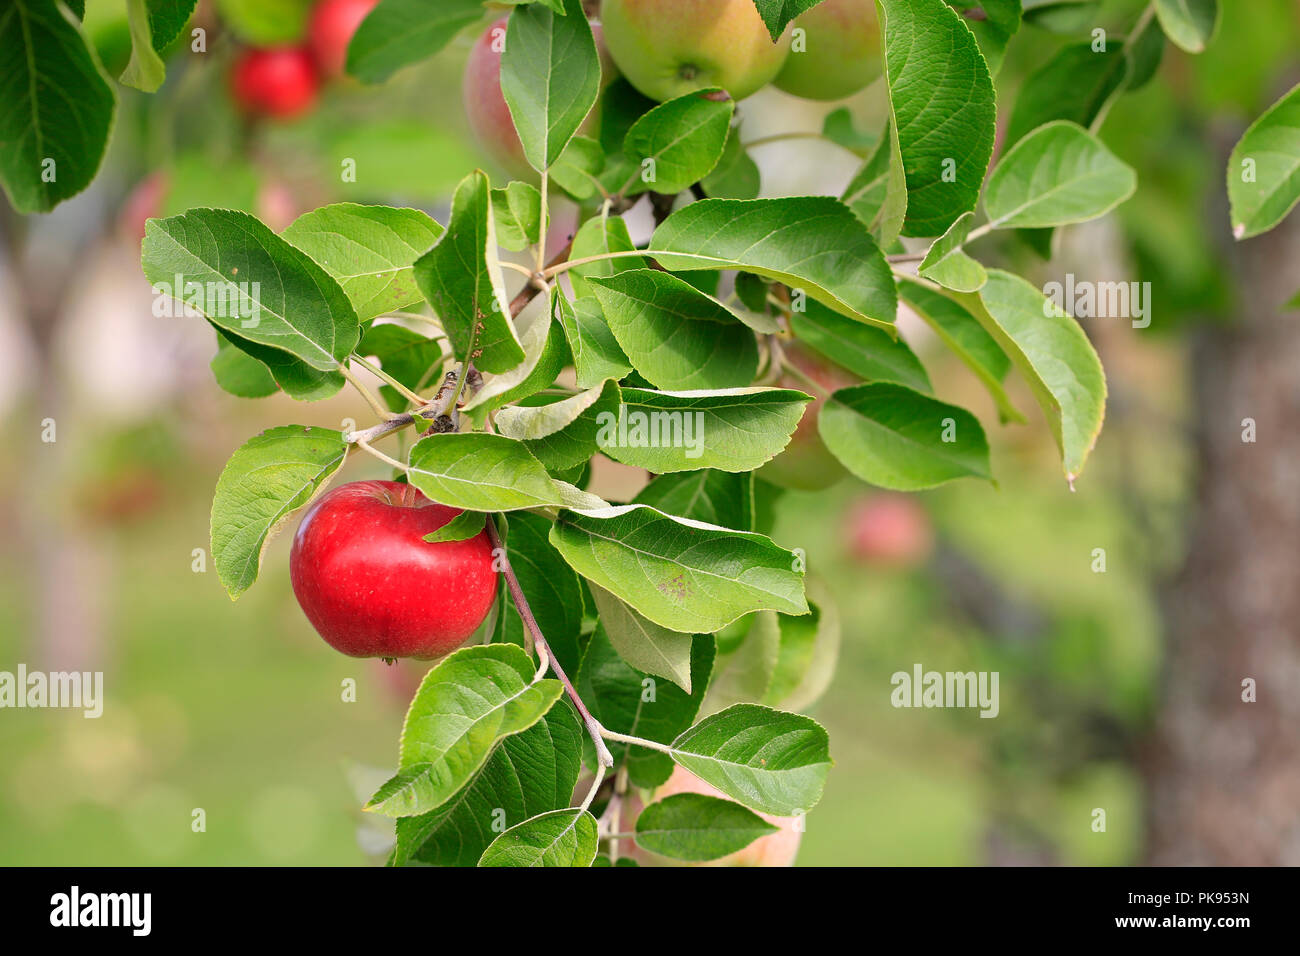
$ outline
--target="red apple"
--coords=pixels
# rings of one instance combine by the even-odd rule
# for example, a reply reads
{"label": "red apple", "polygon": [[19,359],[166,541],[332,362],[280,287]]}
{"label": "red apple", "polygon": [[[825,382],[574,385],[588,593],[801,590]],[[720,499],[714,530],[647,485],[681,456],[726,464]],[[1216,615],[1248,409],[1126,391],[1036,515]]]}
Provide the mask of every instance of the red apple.
{"label": "red apple", "polygon": [[430,543],[422,539],[457,516],[461,511],[432,502],[410,484],[374,480],[349,483],[327,493],[309,508],[295,535],[290,558],[291,582],[301,608],[321,636],[335,649],[354,657],[431,659],[445,655],[463,643],[485,619],[496,594],[497,582],[491,546],[485,530],[465,541]]}
{"label": "red apple", "polygon": [[929,515],[913,497],[901,494],[875,494],[858,500],[851,507],[847,524],[849,552],[860,561],[900,568],[915,568],[928,557],[933,547],[933,530]]}
{"label": "red apple", "polygon": [[308,31],[309,43],[317,65],[324,76],[333,78],[343,74],[348,46],[361,23],[376,5],[379,0],[323,0],[313,8]]}
{"label": "red apple", "polygon": [[232,76],[232,88],[237,105],[247,113],[278,118],[288,118],[303,113],[314,104],[319,86],[319,78],[310,53],[303,46],[246,50],[240,55],[235,64]]}

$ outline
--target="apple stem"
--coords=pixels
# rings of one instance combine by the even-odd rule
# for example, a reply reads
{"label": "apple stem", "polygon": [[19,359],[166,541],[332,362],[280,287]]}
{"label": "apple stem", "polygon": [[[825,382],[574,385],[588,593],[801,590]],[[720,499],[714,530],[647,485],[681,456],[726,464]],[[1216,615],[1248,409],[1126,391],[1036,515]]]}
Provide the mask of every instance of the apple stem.
{"label": "apple stem", "polygon": [[[591,713],[581,699],[576,689],[549,648],[513,569],[494,520],[490,518],[486,523],[486,530],[493,549],[500,558],[502,570],[516,608],[527,631],[532,635],[540,660],[549,662],[549,668],[561,683],[582,718],[595,746],[600,772],[613,765],[613,758],[602,737],[609,733]],[[544,667],[538,670],[539,676],[546,671]]]}

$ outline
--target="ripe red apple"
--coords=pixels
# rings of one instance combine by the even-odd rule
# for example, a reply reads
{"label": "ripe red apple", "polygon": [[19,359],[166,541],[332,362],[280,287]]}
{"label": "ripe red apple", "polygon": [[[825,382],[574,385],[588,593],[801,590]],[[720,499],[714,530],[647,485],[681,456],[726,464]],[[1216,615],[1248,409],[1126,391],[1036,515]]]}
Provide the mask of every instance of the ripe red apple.
{"label": "ripe red apple", "polygon": [[313,9],[309,23],[308,34],[309,43],[317,65],[322,75],[333,78],[343,75],[348,45],[361,23],[377,4],[379,0],[321,0]]}
{"label": "ripe red apple", "polygon": [[860,498],[850,508],[846,526],[849,552],[857,559],[864,562],[898,568],[913,568],[924,562],[933,549],[933,528],[928,514],[915,498],[907,495],[881,493]]}
{"label": "ripe red apple", "polygon": [[[466,64],[462,87],[463,103],[471,131],[486,153],[514,179],[534,180],[537,174],[526,160],[510,111],[502,92],[500,78],[501,59],[504,48],[508,19],[503,17],[492,24],[473,46]],[[592,29],[600,60],[602,90],[619,75],[605,47],[601,25],[593,22]],[[597,106],[579,130],[582,135],[592,135],[598,114]]]}
{"label": "ripe red apple", "polygon": [[788,35],[773,42],[752,0],[602,0],[601,19],[611,56],[628,80],[645,96],[662,101],[707,87],[721,87],[736,100],[742,100],[773,80],[786,60],[790,45]]}
{"label": "ripe red apple", "polygon": [[[822,490],[831,486],[847,475],[847,471],[825,446],[818,432],[817,417],[825,399],[816,396],[807,406],[786,449],[755,473],[763,479],[784,488],[800,490]],[[820,358],[796,343],[790,343],[784,347],[784,359],[830,392],[860,382],[845,370]],[[809,392],[810,388],[795,376],[784,374],[777,386]]]}
{"label": "ripe red apple", "polygon": [[295,535],[290,558],[291,581],[300,606],[319,634],[334,648],[349,656],[428,659],[443,656],[462,644],[486,618],[498,588],[492,549],[485,531],[465,541],[429,543],[422,538],[457,516],[461,511],[435,503],[409,484],[376,480],[349,483],[326,493],[309,508]]}
{"label": "ripe red apple", "polygon": [[314,104],[319,87],[319,78],[310,53],[302,46],[245,50],[237,59],[232,76],[232,88],[237,105],[247,113],[278,118],[289,118],[303,113]]}
{"label": "ripe red apple", "polygon": [[880,32],[874,0],[823,0],[794,21],[794,29],[804,31],[802,48],[792,50],[774,84],[777,88],[800,97],[817,100],[835,100],[847,97],[861,90],[881,74]]}

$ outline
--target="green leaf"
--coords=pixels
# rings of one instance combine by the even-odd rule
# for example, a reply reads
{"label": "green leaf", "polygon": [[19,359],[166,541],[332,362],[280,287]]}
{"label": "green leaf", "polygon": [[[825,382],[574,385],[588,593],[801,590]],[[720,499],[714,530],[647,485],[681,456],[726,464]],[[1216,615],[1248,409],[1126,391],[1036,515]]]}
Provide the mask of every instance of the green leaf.
{"label": "green leaf", "polygon": [[801,14],[816,5],[821,0],[752,0],[764,23],[774,43],[778,41],[788,24]]}
{"label": "green leaf", "polygon": [[495,419],[496,430],[503,436],[523,442],[530,452],[550,470],[563,471],[587,462],[597,450],[596,437],[602,415],[616,416],[621,401],[619,385],[611,379],[603,385],[549,404],[530,406],[516,406],[500,409]]}
{"label": "green leaf", "polygon": [[892,329],[897,303],[892,272],[866,226],[844,205],[831,197],[814,197],[744,200],[708,199],[692,203],[672,214],[656,229],[650,245],[654,257],[669,271],[740,269],[788,284],[855,320]]}
{"label": "green leaf", "polygon": [[540,226],[540,194],[537,188],[527,183],[515,181],[500,189],[493,189],[491,193],[495,220],[497,241],[503,247],[512,251],[520,251],[538,241]]}
{"label": "green leaf", "polygon": [[535,725],[563,693],[563,686],[555,679],[533,680],[535,665],[522,648],[509,644],[491,644],[463,648],[446,657],[426,675],[408,709],[401,737],[398,773],[378,790],[364,809],[394,817],[413,816],[437,809],[472,779],[500,740]]}
{"label": "green leaf", "polygon": [[994,339],[966,308],[946,296],[904,277],[899,286],[900,296],[935,332],[943,343],[979,378],[996,404],[1001,422],[1023,423],[1025,419],[1012,403],[1002,385],[1010,368],[1010,360]]}
{"label": "green leaf", "polygon": [[781,816],[796,816],[807,812],[819,801],[831,763],[826,732],[814,719],[800,715],[786,713],[755,704],[737,704],[709,717],[685,732],[673,744],[673,760],[740,803],[757,810]]}
{"label": "green leaf", "polygon": [[581,770],[581,742],[586,735],[572,706],[562,697],[534,726],[501,740],[473,779],[447,802],[428,814],[396,820],[397,843],[391,863],[399,866],[410,860],[437,866],[475,866],[487,846],[497,837],[499,825],[511,826],[548,811],[565,808],[569,804]]}
{"label": "green leaf", "polygon": [[1276,226],[1300,202],[1300,84],[1293,88],[1250,126],[1231,154],[1227,176],[1234,238],[1241,239],[1257,235]]}
{"label": "green leaf", "polygon": [[456,189],[449,226],[437,243],[413,263],[416,284],[437,313],[459,359],[472,361],[482,372],[502,373],[517,367],[525,357],[511,321],[509,305],[505,299],[497,259],[494,223],[488,178],[478,170],[466,177]]}
{"label": "green leaf", "polygon": [[719,88],[691,92],[656,106],[635,122],[624,139],[623,150],[625,155],[641,172],[626,194],[631,195],[648,190],[671,195],[682,191],[706,177],[717,165],[724,151],[734,110],[734,101]]}
{"label": "green leaf", "polygon": [[846,107],[839,107],[827,114],[823,120],[822,133],[823,137],[865,158],[870,153],[879,145],[879,138],[856,128],[852,112]]}
{"label": "green leaf", "polygon": [[959,216],[975,207],[993,149],[996,118],[996,102],[989,69],[973,35],[953,9],[942,0],[876,0],[885,37],[885,63],[892,115],[907,184],[908,202],[903,234],[911,236],[934,236],[943,234]]}
{"label": "green leaf", "polygon": [[725,799],[693,793],[681,793],[648,804],[638,817],[635,825],[637,845],[643,849],[670,858],[695,862],[715,860],[741,850],[757,839],[777,831],[777,827],[743,806]]}
{"label": "green leaf", "polygon": [[1067,121],[1051,121],[1024,137],[1007,152],[989,178],[984,202],[992,228],[1042,228],[1083,222],[1105,214],[1133,194],[1137,185],[1136,173],[1082,127]]}
{"label": "green leaf", "polygon": [[945,234],[934,242],[918,269],[920,275],[955,291],[971,292],[978,291],[987,280],[987,273],[983,265],[965,253],[963,246],[970,231],[974,216],[974,212],[967,212],[957,219]]}
{"label": "green leaf", "polygon": [[891,119],[875,149],[847,186],[841,199],[860,219],[874,230],[878,242],[886,246],[894,241],[902,229],[907,207],[907,187],[900,146],[896,130]]}
{"label": "green leaf", "polygon": [[[551,522],[541,516],[525,513],[512,513],[509,520],[509,533],[505,539],[506,552],[524,595],[551,650],[567,673],[576,674],[581,658],[579,644],[583,615],[582,587],[578,576],[549,541]],[[508,600],[494,639],[520,644],[524,641],[523,623],[513,602]]]}
{"label": "green leaf", "polygon": [[262,556],[271,537],[282,524],[319,494],[344,462],[348,448],[337,430],[292,425],[272,428],[249,440],[230,457],[216,485],[211,516],[211,540],[213,561],[219,578],[233,600],[251,586],[259,573]]}
{"label": "green leaf", "polygon": [[739,126],[733,126],[727,138],[722,155],[714,168],[699,184],[707,197],[748,200],[758,197],[761,185],[761,173],[756,163],[740,143]]}
{"label": "green leaf", "polygon": [[306,362],[281,349],[248,341],[210,322],[221,337],[269,370],[277,385],[293,399],[303,401],[319,401],[336,395],[345,384],[345,378],[338,369],[325,371],[314,368]]}
{"label": "green leaf", "polygon": [[[604,614],[593,634],[575,681],[580,696],[603,727],[613,732],[668,744],[693,724],[709,684],[715,655],[715,639],[710,635],[676,635],[682,642],[683,662],[693,691],[684,690],[677,682],[657,681],[651,672],[635,667],[615,644]],[[612,741],[608,742],[617,765],[625,764],[632,783],[640,787],[656,787],[667,781],[673,770],[672,757],[661,751]],[[604,592],[606,604],[617,599]]]}
{"label": "green leaf", "polygon": [[891,337],[878,329],[854,322],[814,302],[803,312],[791,312],[790,324],[796,338],[829,360],[869,381],[887,381],[905,385],[922,392],[931,392],[931,384],[923,366],[905,342]]}
{"label": "green leaf", "polygon": [[261,398],[276,393],[278,385],[266,366],[239,348],[218,330],[218,352],[209,363],[218,384],[224,390],[241,398]]}
{"label": "green leaf", "polygon": [[857,477],[873,485],[894,490],[910,491],[930,488],[961,477],[991,478],[987,440],[978,420],[967,411],[893,383],[877,383],[841,389],[832,394],[818,416],[819,432],[828,449]]}
{"label": "green leaf", "polygon": [[553,384],[563,367],[571,361],[562,326],[551,318],[555,298],[562,298],[561,293],[554,289],[546,307],[532,313],[531,319],[521,318],[521,325],[526,322],[519,335],[525,358],[518,366],[504,373],[484,375],[484,384],[472,398],[465,403],[464,410],[471,411],[480,423],[488,412],[503,405],[529,397]]}
{"label": "green leaf", "polygon": [[485,529],[486,516],[483,512],[462,511],[440,528],[423,536],[423,540],[432,543],[463,541],[475,537]]}
{"label": "green leaf", "polygon": [[579,0],[565,0],[566,15],[559,15],[541,4],[517,7],[510,16],[501,64],[501,87],[529,163],[540,172],[553,165],[597,101],[600,81],[600,64],[593,36]]}
{"label": "green leaf", "polygon": [[691,690],[691,635],[669,630],[653,623],[613,595],[596,585],[589,586],[600,619],[610,642],[623,660],[641,671],[671,680],[689,694]]}
{"label": "green leaf", "polygon": [[132,47],[130,59],[120,78],[123,84],[151,93],[160,87],[165,77],[165,66],[155,47],[151,33],[149,8],[146,0],[126,0],[127,14]]}
{"label": "green leaf", "polygon": [[602,417],[596,439],[599,449],[614,460],[657,473],[692,471],[707,467],[732,472],[750,471],[779,454],[788,443],[810,397],[796,390],[757,387],[708,391],[669,392],[624,388],[623,403],[617,415]]}
{"label": "green leaf", "polygon": [[487,847],[478,863],[479,867],[590,867],[594,861],[599,841],[597,820],[580,807],[553,811],[534,817],[503,832]]}
{"label": "green leaf", "polygon": [[634,499],[634,503],[648,505],[666,514],[692,519],[719,526],[744,531],[756,531],[753,473],[732,473],[709,469],[656,476]]}
{"label": "green leaf", "polygon": [[557,312],[573,358],[578,386],[585,389],[595,386],[608,379],[621,379],[630,372],[632,367],[606,321],[599,302],[593,297],[577,299],[571,303],[561,294],[557,294]]}
{"label": "green leaf", "polygon": [[217,209],[195,209],[178,217],[148,220],[142,250],[142,268],[158,294],[169,294],[199,310],[214,324],[249,342],[285,351],[318,371],[334,372],[356,346],[360,332],[356,312],[340,285],[315,261],[247,213]]}
{"label": "green leaf", "polygon": [[658,388],[683,390],[741,387],[751,384],[757,374],[759,358],[756,337],[725,306],[675,275],[657,270],[639,269],[619,272],[606,278],[592,278],[589,282],[618,343],[639,373]]}
{"label": "green leaf", "polygon": [[562,511],[551,531],[551,541],[577,573],[623,600],[652,621],[673,630],[692,633],[714,632],[750,611],[770,609],[799,614],[807,611],[797,557],[762,535],[729,530],[697,521],[672,517],[640,504],[584,512]]}
{"label": "green leaf", "polygon": [[[590,257],[635,251],[636,247],[632,241],[625,220],[618,216],[603,215],[590,218],[583,224],[575,235],[570,254],[570,261],[579,261]],[[567,272],[576,298],[592,295],[587,278],[607,277],[624,270],[643,268],[646,261],[638,256],[620,256],[614,258],[602,259],[574,267]]]}
{"label": "green leaf", "polygon": [[809,577],[808,584],[810,615],[799,617],[763,612],[755,628],[770,620],[779,637],[776,665],[762,702],[792,711],[799,711],[814,704],[824,693],[834,676],[841,642],[841,627],[834,597],[817,579]]}
{"label": "green leaf", "polygon": [[1000,270],[990,270],[989,281],[979,295],[961,296],[960,301],[980,321],[1024,375],[1043,410],[1062,455],[1067,479],[1070,483],[1078,476],[1101,430],[1105,410],[1106,388],[1104,373],[1092,345],[1079,325],[1026,280]]}
{"label": "green leaf", "polygon": [[[358,355],[377,357],[384,371],[415,392],[439,380],[437,372],[444,356],[439,341],[428,338],[395,323],[368,326],[356,350]],[[380,392],[392,410],[399,412],[406,410],[408,401],[400,392],[384,384]]]}
{"label": "green leaf", "polygon": [[963,16],[963,21],[977,39],[981,51],[993,76],[998,74],[1007,45],[1019,29],[1022,15],[1020,0],[945,0],[948,4]]}
{"label": "green leaf", "polygon": [[21,214],[45,212],[86,188],[96,175],[104,155],[116,104],[115,95],[77,26],[54,0],[12,0],[0,14],[0,91],[0,181],[15,210]]}
{"label": "green leaf", "polygon": [[550,179],[577,200],[589,199],[596,195],[605,166],[605,154],[598,141],[587,136],[574,135],[549,170]]}
{"label": "green leaf", "polygon": [[466,432],[462,433],[437,434],[421,439],[410,449],[408,480],[434,501],[453,507],[478,511],[508,511],[564,504],[564,499],[543,466],[522,443],[499,435]]}
{"label": "green leaf", "polygon": [[221,26],[247,45],[263,47],[292,44],[301,41],[307,31],[310,8],[303,0],[216,0],[216,6],[220,16]]}
{"label": "green leaf", "polygon": [[1188,53],[1196,54],[1203,53],[1216,32],[1219,18],[1218,0],[1155,0],[1156,13],[1162,28],[1171,41]]}
{"label": "green leaf", "polygon": [[461,29],[478,21],[483,15],[482,0],[439,0],[436,4],[423,0],[383,0],[362,22],[347,49],[346,71],[366,83],[383,82],[397,70],[431,56],[448,44]]}
{"label": "green leaf", "polygon": [[361,321],[418,304],[423,299],[413,277],[412,264],[432,247],[443,233],[442,227],[425,213],[417,209],[338,203],[321,207],[299,217],[282,232],[282,237],[306,253],[335,278],[348,296]]}
{"label": "green leaf", "polygon": [[1110,40],[1103,51],[1095,51],[1090,43],[1081,43],[1065,47],[1043,66],[1025,79],[1012,111],[1005,142],[1009,148],[1030,132],[1053,120],[1068,120],[1090,130],[1125,86],[1130,63],[1121,42]]}

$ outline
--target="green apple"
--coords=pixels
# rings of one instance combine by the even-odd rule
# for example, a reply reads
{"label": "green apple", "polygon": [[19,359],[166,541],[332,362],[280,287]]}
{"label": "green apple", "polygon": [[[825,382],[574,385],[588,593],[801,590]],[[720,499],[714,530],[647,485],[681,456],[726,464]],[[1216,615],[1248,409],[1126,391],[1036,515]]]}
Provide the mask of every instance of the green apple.
{"label": "green apple", "polygon": [[838,100],[859,92],[881,74],[880,29],[873,0],[823,0],[795,20],[790,54],[774,83],[779,89],[800,97],[816,100]]}
{"label": "green apple", "polygon": [[662,102],[701,88],[720,87],[739,101],[771,82],[781,69],[789,50],[788,36],[774,43],[751,0],[604,0],[601,7],[601,21],[610,55],[628,80],[644,95]]}

